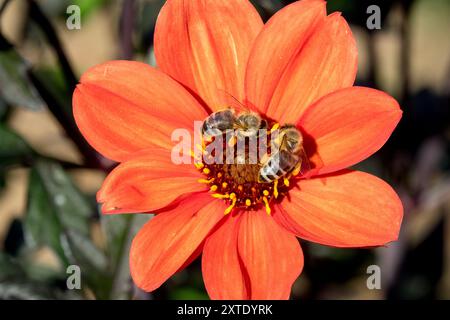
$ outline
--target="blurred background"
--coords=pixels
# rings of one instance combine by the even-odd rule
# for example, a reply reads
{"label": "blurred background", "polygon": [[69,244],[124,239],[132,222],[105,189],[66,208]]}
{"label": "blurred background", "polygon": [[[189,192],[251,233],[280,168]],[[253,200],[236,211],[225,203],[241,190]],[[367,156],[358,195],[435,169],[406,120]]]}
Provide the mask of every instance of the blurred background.
{"label": "blurred background", "polygon": [[[80,75],[91,66],[113,59],[132,59],[154,64],[152,49],[153,32],[157,15],[164,0],[0,0],[0,299],[208,299],[202,280],[199,260],[173,277],[151,295],[134,288],[129,276],[128,263],[128,249],[133,236],[149,215],[100,216],[94,194],[114,164],[103,158],[87,145],[74,124],[71,109],[71,95]],[[357,84],[384,90],[398,99],[404,112],[400,125],[382,150],[358,166],[360,170],[370,172],[389,182],[402,198],[405,214],[399,241],[386,248],[368,249],[336,249],[302,241],[305,257],[305,269],[292,291],[292,299],[450,299],[450,163],[449,154],[450,120],[450,0],[352,0],[328,0],[328,12],[341,11],[349,23],[357,41],[359,52],[359,68]],[[292,1],[275,0],[253,0],[264,20]],[[82,272],[82,290],[68,290],[66,267],[72,264],[80,265]],[[366,285],[368,265],[381,266],[381,290],[369,290]],[[367,7],[374,4],[381,8],[381,30],[367,30]],[[77,4],[81,10],[81,29],[69,30],[66,25],[68,5]]]}

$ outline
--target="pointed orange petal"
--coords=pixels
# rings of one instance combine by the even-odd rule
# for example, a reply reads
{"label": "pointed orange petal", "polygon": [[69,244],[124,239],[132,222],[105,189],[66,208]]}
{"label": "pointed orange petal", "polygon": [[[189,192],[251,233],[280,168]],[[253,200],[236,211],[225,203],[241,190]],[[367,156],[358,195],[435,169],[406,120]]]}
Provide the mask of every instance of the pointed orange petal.
{"label": "pointed orange petal", "polygon": [[190,197],[180,202],[178,206],[171,210],[159,214],[145,224],[133,240],[130,251],[130,271],[135,284],[140,288],[146,291],[152,291],[156,289],[182,267],[186,265],[186,261],[193,255],[213,228],[224,216],[225,203],[220,200],[214,200],[207,193]]}
{"label": "pointed orange petal", "polygon": [[162,70],[195,92],[213,109],[224,108],[217,94],[217,89],[224,90],[242,102],[244,96],[244,79],[245,69],[252,44],[263,25],[261,18],[249,1],[241,0],[213,1],[215,0],[194,1],[168,0],[162,9],[157,20],[154,43],[157,63]]}
{"label": "pointed orange petal", "polygon": [[393,189],[382,180],[369,174],[357,171],[342,171],[333,175],[328,175],[299,181],[298,189],[292,189],[289,193],[289,199],[284,199],[280,205],[282,211],[277,211],[274,215],[275,220],[297,234],[300,238],[323,244],[338,247],[363,247],[384,245],[397,239],[403,215],[403,209],[401,201]]}
{"label": "pointed orange petal", "polygon": [[303,265],[303,256],[300,245],[294,235],[288,232],[277,224],[272,217],[262,211],[256,212],[252,212],[246,211],[241,213],[242,216],[240,224],[238,243],[238,251],[242,261],[242,265],[246,270],[250,284],[251,299],[288,299],[289,297],[292,285],[302,271]]}
{"label": "pointed orange petal", "polygon": [[80,130],[89,143],[101,153],[107,157],[117,161],[122,161],[132,153],[152,147],[158,147],[172,148],[171,133],[175,128],[185,128],[193,131],[193,121],[202,120],[208,115],[201,105],[182,86],[168,76],[143,63],[127,61],[112,61],[91,68],[83,75],[73,95],[73,105],[75,120]]}
{"label": "pointed orange petal", "polygon": [[242,299],[250,299],[250,294],[247,287],[249,279],[245,279],[245,272],[242,268],[238,252],[238,237],[240,214],[235,215],[229,215],[224,222],[205,242],[202,257],[202,269],[203,277],[206,289],[211,299],[232,300]]}
{"label": "pointed orange petal", "polygon": [[316,28],[326,18],[326,2],[321,0],[315,1],[303,1],[295,2],[285,7],[273,15],[273,16],[265,25],[263,29],[256,39],[255,43],[251,51],[246,73],[245,86],[248,101],[263,113],[266,112],[273,94],[282,76],[303,47]]}
{"label": "pointed orange petal", "polygon": [[305,138],[306,151],[311,158],[312,163],[316,162],[318,173],[323,174],[346,168],[355,164],[367,158],[381,148],[387,140],[400,120],[402,113],[396,100],[385,93],[374,89],[359,87],[352,87],[337,91],[326,96],[313,105],[309,107],[297,123],[311,139]]}
{"label": "pointed orange petal", "polygon": [[198,179],[203,177],[195,168],[193,164],[174,164],[171,159],[171,153],[168,149],[157,148],[140,152],[129,160],[122,163],[113,170],[107,177],[97,195],[97,200],[103,204],[102,209],[103,213],[128,213],[151,212],[167,206],[184,195],[203,191],[207,191],[206,185],[198,182]]}
{"label": "pointed orange petal", "polygon": [[277,120],[281,123],[294,123],[302,114],[307,107],[318,99],[329,93],[339,89],[352,86],[356,77],[357,67],[357,51],[356,44],[350,29],[344,18],[338,13],[332,13],[313,31],[308,40],[302,47],[299,53],[294,56],[286,67],[274,92],[267,110],[267,115]]}

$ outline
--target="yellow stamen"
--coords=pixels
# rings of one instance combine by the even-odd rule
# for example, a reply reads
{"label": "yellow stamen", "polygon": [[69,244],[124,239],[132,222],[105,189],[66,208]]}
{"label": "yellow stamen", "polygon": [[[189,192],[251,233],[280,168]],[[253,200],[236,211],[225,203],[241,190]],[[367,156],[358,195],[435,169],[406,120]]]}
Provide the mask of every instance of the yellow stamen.
{"label": "yellow stamen", "polygon": [[210,189],[210,191],[214,192],[217,191],[218,187],[217,185],[212,185]]}
{"label": "yellow stamen", "polygon": [[209,184],[213,182],[215,179],[216,178],[212,178],[208,180],[206,179],[199,179],[198,182],[201,183]]}
{"label": "yellow stamen", "polygon": [[277,189],[278,185],[278,179],[274,181],[274,189],[273,193],[275,198],[278,198],[279,193],[278,191],[278,187]]}
{"label": "yellow stamen", "polygon": [[217,172],[217,177],[220,178],[222,177],[222,173],[220,171],[218,174]]}
{"label": "yellow stamen", "polygon": [[202,145],[198,144],[195,145],[198,150],[202,152],[202,154],[206,155],[208,153],[203,149]]}
{"label": "yellow stamen", "polygon": [[243,190],[243,186],[242,185],[238,185],[238,190],[241,191]]}
{"label": "yellow stamen", "polygon": [[271,213],[271,209],[269,205],[269,203],[267,197],[263,197],[263,200],[265,204],[265,208],[268,215],[272,214]]}
{"label": "yellow stamen", "polygon": [[212,194],[212,197],[219,199],[226,199],[230,198],[230,195],[226,194]]}
{"label": "yellow stamen", "polygon": [[195,167],[200,170],[201,169],[205,166],[204,165],[202,162],[194,162]]}
{"label": "yellow stamen", "polygon": [[190,150],[190,154],[193,159],[194,157],[194,163],[196,163],[195,160],[200,161],[197,157],[197,154],[192,150]]}
{"label": "yellow stamen", "polygon": [[207,175],[211,172],[209,168],[204,168],[203,171],[203,173]]}
{"label": "yellow stamen", "polygon": [[251,200],[250,199],[246,199],[245,203],[247,207],[251,205]]}
{"label": "yellow stamen", "polygon": [[271,133],[278,129],[280,126],[280,124],[279,123],[275,123],[272,127],[270,131]]}
{"label": "yellow stamen", "polygon": [[222,188],[225,188],[223,189],[227,188],[228,185],[227,182],[223,182],[222,184]]}
{"label": "yellow stamen", "polygon": [[264,190],[263,191],[263,195],[267,197],[270,193],[268,192],[270,191]]}
{"label": "yellow stamen", "polygon": [[287,187],[289,187],[290,183],[288,178],[284,178],[284,185]]}
{"label": "yellow stamen", "polygon": [[232,203],[224,212],[225,215],[229,214],[231,212],[235,206],[237,199],[236,195],[233,192],[230,196],[230,198],[232,201]]}

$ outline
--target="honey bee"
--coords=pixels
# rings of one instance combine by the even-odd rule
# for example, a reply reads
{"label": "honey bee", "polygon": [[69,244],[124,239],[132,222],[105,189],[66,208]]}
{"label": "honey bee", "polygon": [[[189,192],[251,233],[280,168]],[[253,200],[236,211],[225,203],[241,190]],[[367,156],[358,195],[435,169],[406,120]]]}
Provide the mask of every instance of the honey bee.
{"label": "honey bee", "polygon": [[242,137],[246,137],[257,136],[259,129],[263,129],[267,128],[267,121],[261,118],[256,112],[248,111],[244,111],[239,114],[234,123],[234,127],[238,136]]}
{"label": "honey bee", "polygon": [[202,134],[204,138],[209,138],[216,137],[225,133],[230,130],[234,130],[234,124],[236,120],[235,113],[234,109],[225,109],[213,113],[207,117],[204,121],[202,125]]}
{"label": "honey bee", "polygon": [[230,107],[230,108],[218,111],[213,113],[203,122],[202,129],[202,135],[206,138],[216,137],[225,133],[230,130],[236,130],[236,135],[240,137],[249,137],[258,135],[258,130],[267,128],[267,121],[261,118],[258,113],[251,111],[243,105],[235,98],[228,93],[222,92],[222,93],[227,99],[228,104],[241,110],[237,116],[234,109]]}
{"label": "honey bee", "polygon": [[303,146],[303,137],[300,131],[294,125],[287,125],[280,128],[280,133],[274,140],[274,144],[278,150],[264,161],[259,171],[258,180],[261,183],[270,183],[287,175],[295,171],[299,171],[303,168],[308,168],[309,164]]}

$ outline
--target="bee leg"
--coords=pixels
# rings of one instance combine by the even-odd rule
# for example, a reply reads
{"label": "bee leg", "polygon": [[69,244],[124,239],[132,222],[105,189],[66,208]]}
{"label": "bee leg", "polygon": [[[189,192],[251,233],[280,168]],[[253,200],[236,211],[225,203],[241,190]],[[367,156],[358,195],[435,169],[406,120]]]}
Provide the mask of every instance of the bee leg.
{"label": "bee leg", "polygon": [[302,161],[300,161],[295,167],[292,172],[292,176],[296,176],[300,173],[301,169]]}

